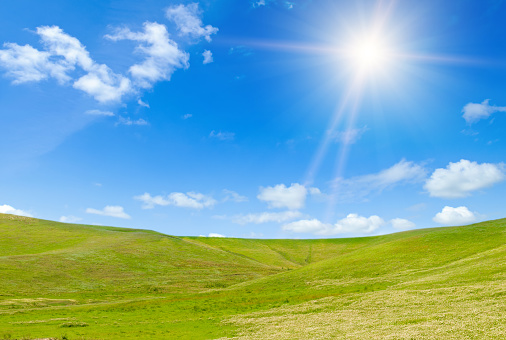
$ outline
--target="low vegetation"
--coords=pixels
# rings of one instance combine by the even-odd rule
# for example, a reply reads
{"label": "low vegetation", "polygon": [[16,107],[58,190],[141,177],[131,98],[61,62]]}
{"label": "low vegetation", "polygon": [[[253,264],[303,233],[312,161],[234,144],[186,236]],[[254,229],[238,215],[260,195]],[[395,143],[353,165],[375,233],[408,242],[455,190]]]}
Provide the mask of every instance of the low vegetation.
{"label": "low vegetation", "polygon": [[480,223],[468,226],[416,230],[383,236],[343,239],[305,240],[265,240],[168,236],[153,231],[70,224],[0,214],[0,339],[160,339],[177,338],[200,339],[332,339],[336,338],[357,339],[369,338],[388,339],[506,339],[506,219]]}

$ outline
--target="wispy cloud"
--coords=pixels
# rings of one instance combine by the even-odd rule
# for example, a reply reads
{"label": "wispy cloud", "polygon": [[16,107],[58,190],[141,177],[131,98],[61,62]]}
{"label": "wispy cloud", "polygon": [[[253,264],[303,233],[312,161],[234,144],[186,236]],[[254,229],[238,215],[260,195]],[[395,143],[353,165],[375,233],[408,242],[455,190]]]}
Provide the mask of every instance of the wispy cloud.
{"label": "wispy cloud", "polygon": [[130,219],[131,217],[126,213],[125,212],[123,207],[121,206],[107,206],[100,210],[92,208],[88,208],[86,209],[86,213],[90,214],[94,214],[104,216],[119,218],[126,219]]}
{"label": "wispy cloud", "polygon": [[251,2],[253,8],[261,7],[262,6],[266,6],[266,0],[255,0]]}
{"label": "wispy cloud", "polygon": [[76,223],[81,221],[82,219],[82,218],[70,215],[68,216],[61,216],[59,220],[60,222],[67,223]]}
{"label": "wispy cloud", "polygon": [[146,108],[150,108],[150,105],[149,104],[145,102],[140,99],[139,98],[137,102],[138,104],[139,105]]}
{"label": "wispy cloud", "polygon": [[215,199],[210,196],[195,192],[189,192],[185,193],[177,192],[173,192],[168,195],[164,196],[160,195],[154,196],[148,193],[144,193],[143,195],[135,196],[134,199],[143,202],[142,209],[152,209],[156,206],[165,206],[172,205],[178,207],[190,208],[199,210],[200,209],[213,207],[217,202]]}
{"label": "wispy cloud", "polygon": [[495,106],[489,105],[489,99],[485,99],[482,103],[470,103],[466,104],[462,110],[463,117],[468,124],[472,124],[482,119],[486,119],[490,117],[493,113],[500,112],[506,112],[506,107]]}
{"label": "wispy cloud", "polygon": [[230,201],[236,202],[241,203],[239,202],[244,202],[248,201],[248,198],[245,196],[240,195],[236,192],[231,190],[225,189],[222,190],[222,191],[225,195],[223,202]]}
{"label": "wispy cloud", "polygon": [[236,54],[244,56],[249,56],[253,54],[253,53],[251,49],[243,45],[238,45],[236,46],[230,47],[228,54],[231,55]]}
{"label": "wispy cloud", "polygon": [[376,173],[360,176],[353,177],[348,179],[338,178],[331,184],[335,187],[337,198],[341,201],[352,201],[364,199],[371,194],[377,194],[401,184],[421,182],[427,177],[427,171],[422,165],[409,161],[403,159],[391,167]]}
{"label": "wispy cloud", "polygon": [[235,136],[235,133],[231,132],[223,132],[221,131],[217,132],[214,130],[210,132],[209,137],[218,139],[224,141],[229,141],[234,140]]}
{"label": "wispy cloud", "polygon": [[114,116],[114,113],[110,111],[99,110],[97,109],[92,109],[94,110],[89,110],[85,111],[85,114],[89,115],[102,116]]}
{"label": "wispy cloud", "polygon": [[183,119],[185,120],[190,118],[194,115],[190,114],[184,114],[182,117],[182,119]]}
{"label": "wispy cloud", "polygon": [[118,119],[118,122],[117,120],[116,125],[125,125],[130,126],[134,125],[141,126],[149,125],[149,123],[145,120],[141,118],[137,119],[138,120],[133,120],[129,117],[121,117],[121,115]]}
{"label": "wispy cloud", "polygon": [[359,128],[351,128],[347,130],[343,131],[339,131],[334,133],[333,134],[334,139],[341,143],[345,144],[347,145],[356,143],[362,136],[365,132],[369,130],[366,125],[365,127]]}
{"label": "wispy cloud", "polygon": [[396,219],[392,219],[390,222],[395,229],[401,230],[405,230],[412,229],[416,227],[416,224],[406,219],[398,218],[394,218]]}
{"label": "wispy cloud", "polygon": [[274,222],[280,223],[292,220],[298,218],[302,217],[302,213],[298,211],[288,210],[290,211],[276,212],[270,212],[252,213],[243,215],[239,215],[233,216],[229,218],[225,216],[221,218],[230,219],[234,223],[243,225],[251,223],[256,224],[261,224],[265,223]]}

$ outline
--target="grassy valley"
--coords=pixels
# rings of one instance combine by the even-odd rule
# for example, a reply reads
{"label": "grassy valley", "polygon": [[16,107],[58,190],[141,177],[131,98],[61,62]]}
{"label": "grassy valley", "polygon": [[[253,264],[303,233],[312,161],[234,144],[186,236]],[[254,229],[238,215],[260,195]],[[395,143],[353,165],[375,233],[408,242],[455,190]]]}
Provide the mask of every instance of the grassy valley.
{"label": "grassy valley", "polygon": [[503,339],[506,335],[506,219],[466,226],[416,230],[382,236],[344,239],[303,240],[274,240],[190,237],[175,237],[151,231],[60,223],[10,215],[0,215],[0,338],[23,339],[50,338],[85,339],[158,339],[177,338],[200,339],[231,338],[259,339],[354,338],[402,339],[427,338],[490,338]]}

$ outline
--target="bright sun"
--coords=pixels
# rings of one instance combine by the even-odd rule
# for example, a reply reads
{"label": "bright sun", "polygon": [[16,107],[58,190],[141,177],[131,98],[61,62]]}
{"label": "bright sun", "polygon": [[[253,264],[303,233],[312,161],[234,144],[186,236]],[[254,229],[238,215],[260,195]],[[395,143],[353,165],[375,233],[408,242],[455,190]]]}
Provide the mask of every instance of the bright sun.
{"label": "bright sun", "polygon": [[375,38],[363,38],[351,45],[348,51],[349,57],[354,65],[362,70],[374,71],[387,65],[388,59],[388,50],[386,44],[381,39]]}

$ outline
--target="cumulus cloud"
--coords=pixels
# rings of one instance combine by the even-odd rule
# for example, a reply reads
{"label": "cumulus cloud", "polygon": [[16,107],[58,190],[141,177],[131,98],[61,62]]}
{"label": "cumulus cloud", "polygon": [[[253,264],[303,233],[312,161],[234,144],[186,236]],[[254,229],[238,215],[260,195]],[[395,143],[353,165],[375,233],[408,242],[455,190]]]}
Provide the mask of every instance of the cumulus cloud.
{"label": "cumulus cloud", "polygon": [[86,213],[112,217],[118,218],[129,219],[131,218],[128,214],[124,212],[124,208],[121,206],[107,206],[100,210],[92,208],[88,208],[86,209]]}
{"label": "cumulus cloud", "polygon": [[430,196],[445,198],[459,198],[469,196],[471,192],[489,187],[505,179],[504,168],[504,164],[498,164],[484,163],[480,164],[463,159],[455,163],[450,162],[446,169],[440,168],[435,170],[431,176],[426,182],[425,189],[429,192]]}
{"label": "cumulus cloud", "polygon": [[13,78],[13,84],[18,84],[30,82],[37,82],[51,77],[57,79],[59,83],[64,83],[71,78],[66,74],[70,67],[62,62],[62,60],[56,61],[52,59],[52,55],[48,52],[38,50],[29,45],[20,46],[14,43],[4,43],[4,50],[0,50],[0,66],[5,68],[7,77]]}
{"label": "cumulus cloud", "polygon": [[156,82],[162,80],[169,80],[176,69],[189,67],[189,54],[179,49],[176,43],[170,39],[165,25],[160,24],[153,22],[144,22],[142,32],[133,32],[126,28],[117,29],[115,33],[110,35],[105,35],[106,38],[114,41],[123,40],[127,40],[136,41],[140,43],[136,48],[136,52],[145,56],[145,60],[141,63],[135,64],[129,68],[129,73],[131,74],[137,85],[143,88],[150,88]]}
{"label": "cumulus cloud", "polygon": [[91,59],[88,52],[78,39],[63,32],[63,30],[57,26],[42,26],[37,28],[37,32],[46,48],[53,56],[63,57],[62,63],[66,65],[69,69],[74,69],[75,65],[80,67],[88,73],[81,77],[74,82],[73,87],[82,90],[95,98],[98,102],[104,102],[119,101],[122,96],[132,91],[130,80],[120,75],[114,73],[109,67],[104,64],[98,64]]}
{"label": "cumulus cloud", "polygon": [[463,116],[462,116],[468,124],[472,124],[482,119],[487,119],[491,115],[496,112],[506,112],[506,107],[502,107],[489,105],[489,99],[485,99],[481,104],[477,103],[470,103],[466,104],[462,110]]}
{"label": "cumulus cloud", "polygon": [[390,222],[395,229],[404,230],[412,229],[416,227],[415,223],[412,222],[406,219],[399,218],[395,218],[396,219],[392,219]]}
{"label": "cumulus cloud", "polygon": [[67,34],[57,26],[40,26],[36,30],[46,51],[38,50],[29,45],[22,46],[11,43],[4,44],[5,49],[0,51],[0,64],[7,69],[7,75],[13,78],[15,84],[33,81],[39,81],[52,77],[62,84],[71,80],[68,72],[75,70],[76,65],[87,73],[73,82],[73,87],[85,92],[101,103],[119,101],[122,96],[132,91],[130,80],[113,72],[110,68],[103,64],[98,64],[91,59],[88,52],[78,39]]}
{"label": "cumulus cloud", "polygon": [[217,132],[214,130],[210,132],[209,137],[218,139],[224,141],[228,141],[233,140],[235,137],[235,133],[231,132],[220,132],[222,131]]}
{"label": "cumulus cloud", "polygon": [[370,234],[386,223],[384,220],[378,216],[374,215],[367,218],[356,214],[349,214],[347,217],[340,220],[334,224],[320,222],[318,219],[302,220],[289,223],[282,226],[282,230],[298,233],[310,233],[318,235],[333,235],[347,233],[351,233]]}
{"label": "cumulus cloud", "polygon": [[336,189],[337,198],[342,201],[349,201],[362,199],[373,193],[381,193],[383,190],[392,188],[398,185],[423,181],[426,177],[427,173],[426,169],[422,165],[403,159],[389,168],[376,173],[360,176],[353,177],[348,179],[339,178],[335,180],[333,184]]}
{"label": "cumulus cloud", "polygon": [[209,42],[211,41],[211,35],[218,33],[218,28],[208,25],[204,26],[201,18],[202,12],[199,8],[197,3],[191,3],[187,5],[182,4],[169,7],[166,11],[166,17],[175,23],[177,28],[181,35],[185,36],[189,36],[195,39],[203,38]]}
{"label": "cumulus cloud", "polygon": [[213,59],[212,52],[210,50],[204,50],[203,54],[202,52],[203,59],[203,64],[213,63]]}
{"label": "cumulus cloud", "polygon": [[214,237],[223,238],[227,236],[217,233],[210,233],[209,232],[208,237]]}
{"label": "cumulus cloud", "polygon": [[297,183],[293,183],[290,187],[286,187],[284,184],[280,184],[273,187],[269,186],[267,187],[260,187],[260,192],[257,198],[262,201],[267,202],[270,208],[287,208],[293,210],[300,209],[304,207],[306,198],[308,191],[305,186],[301,185]]}
{"label": "cumulus cloud", "polygon": [[470,211],[467,207],[463,206],[458,207],[454,208],[453,207],[445,206],[441,212],[437,213],[433,219],[435,222],[444,225],[459,225],[468,224],[473,222],[477,219],[474,213]]}
{"label": "cumulus cloud", "polygon": [[[71,83],[74,88],[83,91],[101,103],[120,102],[125,95],[137,92],[141,89],[152,87],[155,82],[170,79],[175,70],[189,67],[189,54],[179,48],[176,42],[170,39],[166,26],[155,22],[145,22],[142,31],[134,32],[127,28],[118,28],[111,34],[105,35],[105,38],[113,41],[124,40],[130,40],[138,43],[135,49],[136,53],[144,57],[144,61],[132,65],[129,69],[129,77],[114,73],[107,65],[95,62],[91,57],[85,46],[76,38],[66,33],[58,26],[41,26],[36,28],[36,32],[44,47],[41,51],[29,45],[22,46],[15,43],[5,43],[0,51],[0,67],[4,68],[8,77],[12,78],[14,84],[37,82],[51,78],[55,79],[61,84]],[[166,13],[168,18],[175,22],[181,34],[210,41],[212,34],[216,34],[219,29],[209,25],[204,26],[200,18],[201,14],[197,3],[186,5],[171,6]],[[204,51],[204,63],[212,62],[212,55],[210,51]],[[78,67],[81,71],[78,78],[73,73]],[[139,105],[146,106],[142,101],[138,100]]]}
{"label": "cumulus cloud", "polygon": [[67,223],[76,223],[82,220],[82,218],[70,215],[68,216],[61,216],[59,220],[60,222]]}
{"label": "cumulus cloud", "polygon": [[96,109],[92,109],[94,110],[89,110],[85,111],[85,114],[89,115],[104,116],[114,116],[114,113],[113,113],[109,111],[100,110]]}
{"label": "cumulus cloud", "polygon": [[209,208],[215,205],[218,202],[210,196],[205,195],[200,193],[192,192],[183,193],[179,192],[173,192],[168,195],[164,196],[160,195],[152,196],[148,193],[144,193],[143,195],[136,196],[133,198],[142,202],[143,202],[142,209],[153,209],[156,205],[163,206],[173,205],[173,206],[197,209]]}
{"label": "cumulus cloud", "polygon": [[7,214],[18,215],[20,216],[33,217],[31,214],[25,211],[19,209],[15,209],[15,208],[9,205],[7,205],[3,204],[5,205],[0,205],[0,213]]}
{"label": "cumulus cloud", "polygon": [[303,215],[298,211],[291,211],[277,212],[270,212],[252,213],[244,215],[238,215],[231,218],[232,222],[242,225],[252,223],[257,224],[261,224],[271,222],[275,222],[280,223],[292,220],[300,217]]}
{"label": "cumulus cloud", "polygon": [[231,190],[225,189],[223,189],[223,193],[225,194],[223,201],[231,201],[241,203],[239,202],[244,202],[248,201],[248,198],[245,196],[240,195],[236,192]]}

